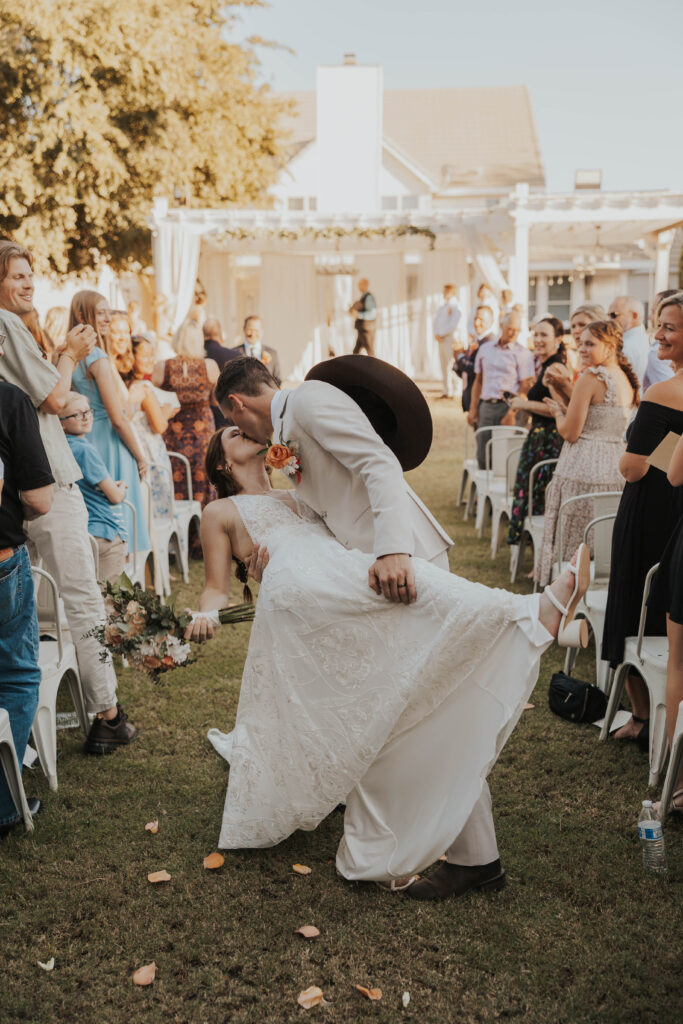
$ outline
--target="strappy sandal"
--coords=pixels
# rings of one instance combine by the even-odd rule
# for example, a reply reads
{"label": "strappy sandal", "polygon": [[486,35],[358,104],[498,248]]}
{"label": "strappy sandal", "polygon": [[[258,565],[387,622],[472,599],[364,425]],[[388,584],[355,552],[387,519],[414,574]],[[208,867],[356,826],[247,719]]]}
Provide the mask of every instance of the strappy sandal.
{"label": "strappy sandal", "polygon": [[[675,791],[672,796],[669,804],[668,813],[670,815],[672,814],[683,815],[683,787]],[[653,802],[653,810],[658,816],[661,806],[661,801]]]}
{"label": "strappy sandal", "polygon": [[649,718],[642,718],[632,713],[631,717],[633,721],[641,725],[640,730],[635,735],[625,736],[619,736],[615,734],[621,730],[615,730],[614,739],[618,742],[636,742],[640,751],[646,753],[649,751]]}
{"label": "strappy sandal", "polygon": [[376,881],[375,884],[385,891],[392,892],[392,893],[404,891],[409,888],[419,879],[420,875],[416,874],[406,879],[394,879],[389,882],[381,881]]}
{"label": "strappy sandal", "polygon": [[576,562],[567,566],[575,577],[575,585],[566,607],[561,603],[549,586],[545,586],[544,593],[562,616],[557,637],[558,645],[564,647],[583,648],[587,647],[589,639],[588,623],[583,619],[575,619],[576,608],[590,585],[590,554],[587,545],[582,542],[577,551]]}

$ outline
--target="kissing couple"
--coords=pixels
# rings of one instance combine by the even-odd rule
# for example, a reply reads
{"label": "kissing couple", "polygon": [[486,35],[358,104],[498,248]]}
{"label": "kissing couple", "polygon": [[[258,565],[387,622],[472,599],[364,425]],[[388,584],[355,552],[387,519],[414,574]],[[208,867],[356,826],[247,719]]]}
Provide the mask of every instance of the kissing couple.
{"label": "kissing couple", "polygon": [[[203,511],[201,531],[207,581],[187,636],[200,640],[213,636],[219,607],[227,605],[232,563],[261,582],[233,733],[210,730],[209,739],[231,765],[219,844],[224,850],[275,846],[298,829],[313,830],[339,803],[345,803],[344,832],[336,856],[337,870],[345,879],[371,881],[423,901],[462,895],[471,889],[496,890],[506,884],[497,846],[487,777],[537,681],[541,656],[555,638],[573,647],[586,645],[585,626],[573,613],[589,582],[589,553],[582,544],[569,569],[541,594],[523,596],[483,586],[449,573],[447,550],[453,543],[405,481],[402,473],[424,460],[433,438],[430,412],[417,386],[398,370],[371,356],[341,356],[317,365],[296,390],[281,390],[263,364],[250,357],[227,362],[216,385],[216,400],[232,425],[213,435],[206,464],[220,497]],[[266,466],[270,453],[292,478],[293,489],[272,489]],[[446,860],[426,878],[415,877],[446,851]]]}

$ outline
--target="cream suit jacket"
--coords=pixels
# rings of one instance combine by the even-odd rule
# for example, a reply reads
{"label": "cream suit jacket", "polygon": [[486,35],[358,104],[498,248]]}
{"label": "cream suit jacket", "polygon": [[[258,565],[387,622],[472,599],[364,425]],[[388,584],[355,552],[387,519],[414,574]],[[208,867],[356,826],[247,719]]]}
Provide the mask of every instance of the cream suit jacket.
{"label": "cream suit jacket", "polygon": [[405,481],[399,461],[381,439],[357,404],[341,390],[322,381],[306,381],[293,391],[283,391],[273,426],[273,440],[298,443],[301,466],[301,481],[296,487],[296,494],[322,517],[333,534],[344,546],[380,556],[393,553],[403,553],[433,560],[449,548],[453,542]]}

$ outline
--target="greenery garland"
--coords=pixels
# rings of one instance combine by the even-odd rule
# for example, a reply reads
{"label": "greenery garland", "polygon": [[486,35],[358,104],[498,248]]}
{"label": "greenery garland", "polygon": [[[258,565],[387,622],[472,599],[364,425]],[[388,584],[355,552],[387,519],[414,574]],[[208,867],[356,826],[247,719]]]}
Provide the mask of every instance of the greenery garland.
{"label": "greenery garland", "polygon": [[381,238],[400,238],[406,236],[423,236],[429,240],[429,248],[434,249],[437,235],[431,228],[404,223],[398,225],[374,227],[356,227],[348,228],[336,225],[317,227],[305,225],[295,228],[283,228],[279,229],[256,226],[252,228],[242,227],[223,229],[214,237],[218,243],[232,241],[298,241],[304,239],[336,241],[346,238],[370,239]]}

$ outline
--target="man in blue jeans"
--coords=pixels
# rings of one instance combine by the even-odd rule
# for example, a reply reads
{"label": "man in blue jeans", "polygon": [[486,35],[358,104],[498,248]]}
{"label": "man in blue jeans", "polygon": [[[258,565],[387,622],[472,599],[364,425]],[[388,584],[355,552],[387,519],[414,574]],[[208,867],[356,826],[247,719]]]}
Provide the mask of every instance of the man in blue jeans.
{"label": "man in blue jeans", "polygon": [[[0,461],[3,466],[4,483],[0,495],[0,706],[8,711],[17,758],[21,766],[37,705],[41,674],[38,666],[39,634],[33,583],[23,524],[25,519],[32,519],[49,511],[52,500],[54,480],[41,438],[37,415],[31,401],[23,391],[11,384],[0,382]],[[12,799],[3,773],[0,768],[0,839],[22,819]],[[32,815],[40,811],[40,801],[31,798],[28,802]]]}

